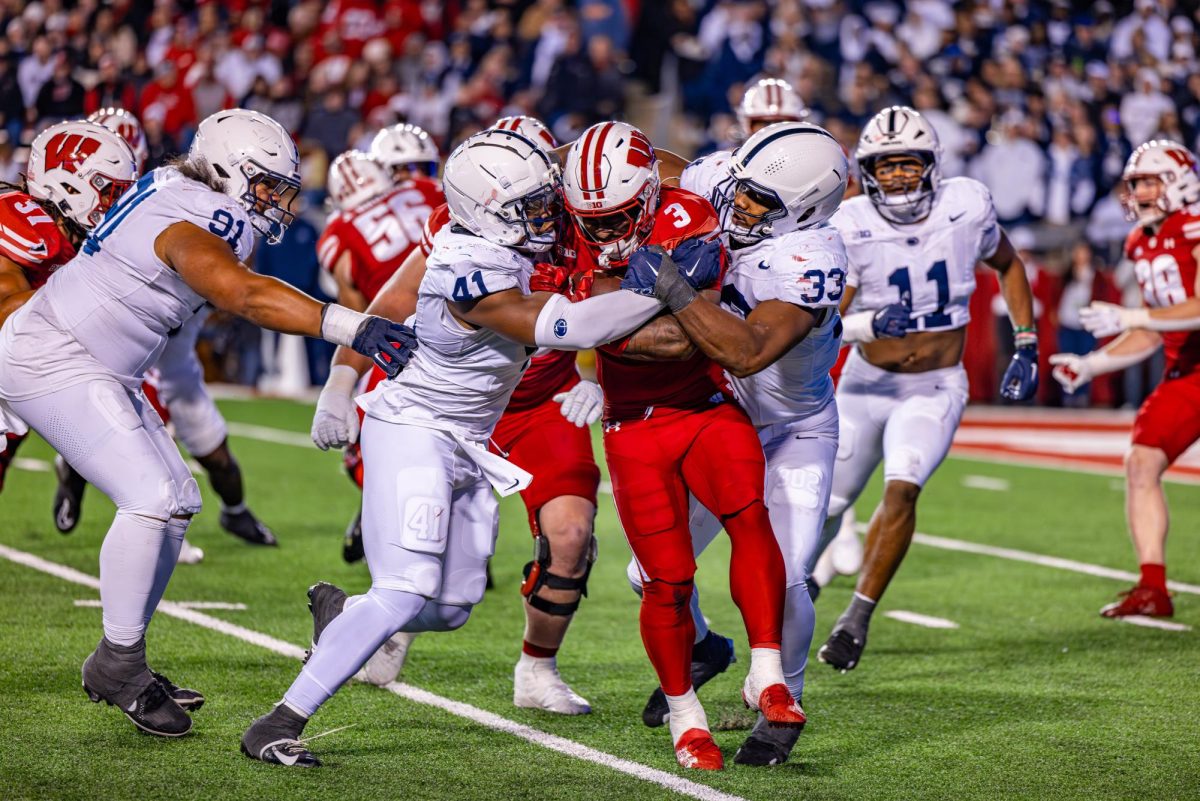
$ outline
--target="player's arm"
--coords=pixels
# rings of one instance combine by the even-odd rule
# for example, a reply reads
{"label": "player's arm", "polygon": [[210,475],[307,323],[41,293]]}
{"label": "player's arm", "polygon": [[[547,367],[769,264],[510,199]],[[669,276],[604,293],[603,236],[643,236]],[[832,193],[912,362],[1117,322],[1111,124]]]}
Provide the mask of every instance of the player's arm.
{"label": "player's arm", "polygon": [[[168,227],[155,241],[155,254],[177,272],[187,285],[215,306],[271,330],[320,338],[373,356],[378,353],[388,355],[397,371],[407,359],[415,340],[405,327],[334,304],[323,304],[282,281],[252,272],[240,262],[226,241],[188,222],[179,222]],[[401,342],[398,349],[391,342]]]}
{"label": "player's arm", "polygon": [[658,157],[660,178],[664,181],[672,178],[677,186],[683,172],[692,162],[670,151],[655,148],[655,153]]}
{"label": "player's arm", "polygon": [[[1097,301],[1081,311],[1081,320],[1088,331],[1099,337],[1109,336],[1118,332],[1139,329],[1162,332],[1195,330],[1200,329],[1200,270],[1195,283],[1193,295],[1176,304],[1155,308],[1140,307],[1128,308],[1114,304]],[[1192,253],[1193,259],[1200,260],[1200,245]]]}
{"label": "player's arm", "polygon": [[637,330],[630,336],[621,352],[621,356],[637,360],[658,361],[681,361],[691,358],[697,350],[696,344],[691,340],[677,319],[669,315],[662,315],[652,320]]}
{"label": "player's arm", "polygon": [[843,341],[847,343],[870,342],[886,338],[899,338],[905,336],[911,315],[910,309],[902,303],[890,304],[879,309],[862,311],[851,314],[847,313],[857,291],[857,285],[846,284],[839,306],[843,324]]}
{"label": "player's arm", "polygon": [[714,304],[693,302],[675,313],[684,331],[702,352],[737,377],[753,375],[771,364],[800,342],[816,325],[819,312],[781,300],[774,299],[761,302],[744,320]]}
{"label": "player's arm", "polygon": [[9,259],[0,257],[0,326],[14,312],[32,297],[34,292],[20,266]]}
{"label": "player's arm", "polygon": [[1033,330],[1035,326],[1033,294],[1026,275],[1024,263],[1004,231],[1001,231],[996,251],[990,257],[983,259],[984,263],[1000,274],[1000,289],[1009,311],[1009,315],[1015,330]]}
{"label": "player's arm", "polygon": [[333,274],[337,284],[337,302],[341,305],[356,311],[364,311],[368,304],[365,296],[354,286],[352,276],[353,254],[347,249],[338,258],[334,265]]}
{"label": "player's arm", "polygon": [[1064,353],[1050,355],[1053,376],[1069,393],[1074,391],[1097,376],[1126,369],[1140,363],[1150,356],[1161,346],[1162,338],[1158,332],[1143,329],[1133,329],[1125,332],[1103,348],[1082,356]]}

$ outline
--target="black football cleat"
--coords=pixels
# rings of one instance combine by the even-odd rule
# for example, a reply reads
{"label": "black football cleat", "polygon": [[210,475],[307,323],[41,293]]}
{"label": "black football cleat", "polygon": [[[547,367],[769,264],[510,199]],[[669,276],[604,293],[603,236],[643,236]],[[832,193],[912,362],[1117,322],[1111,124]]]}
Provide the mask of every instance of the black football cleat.
{"label": "black football cleat", "polygon": [[92,702],[105,701],[108,705],[118,707],[139,730],[156,736],[177,737],[187,734],[192,728],[191,718],[168,694],[166,689],[149,671],[145,664],[144,640],[133,646],[116,646],[103,639],[95,651],[85,660],[81,671],[83,688]]}
{"label": "black football cleat", "polygon": [[846,671],[853,669],[858,663],[865,648],[866,641],[865,637],[859,638],[846,629],[835,629],[826,642],[818,651],[818,660],[830,665],[837,670]]}
{"label": "black football cleat", "polygon": [[199,710],[203,705],[206,699],[200,692],[189,688],[182,688],[176,685],[164,675],[152,670],[151,674],[158,681],[169,696],[182,708],[189,713]]}
{"label": "black football cleat", "polygon": [[244,508],[238,512],[230,512],[222,510],[219,520],[220,526],[227,532],[251,544],[266,546],[277,546],[277,541],[275,535],[267,526],[257,519],[249,509]]}
{"label": "black football cleat", "polygon": [[69,534],[76,528],[81,518],[82,500],[87,484],[86,480],[70,466],[68,462],[60,455],[56,455],[53,463],[58,481],[53,503],[54,525],[61,534]]}
{"label": "black football cleat", "polygon": [[737,751],[734,758],[734,763],[750,766],[777,766],[786,762],[797,741],[804,726],[792,727],[771,726],[760,713],[752,732]]}
{"label": "black football cleat", "polygon": [[281,704],[269,713],[255,720],[242,736],[240,748],[243,754],[252,759],[283,766],[309,768],[318,767],[322,764],[299,739],[307,720]]}
{"label": "black football cleat", "polygon": [[333,584],[326,582],[319,582],[310,587],[307,592],[309,600],[309,609],[313,618],[313,632],[311,646],[304,659],[305,664],[317,647],[321,633],[328,624],[342,612],[347,596],[345,592]]}
{"label": "black football cleat", "polygon": [[[736,655],[732,639],[710,631],[705,638],[694,645],[691,666],[691,676],[693,688],[697,690],[721,673],[725,672],[732,663],[736,662]],[[647,727],[656,728],[665,724],[669,717],[669,707],[661,686],[652,692],[642,713],[643,722]]]}
{"label": "black football cleat", "polygon": [[364,558],[364,550],[362,534],[361,510],[351,522],[345,531],[342,548],[342,557],[344,561],[350,564],[356,563]]}

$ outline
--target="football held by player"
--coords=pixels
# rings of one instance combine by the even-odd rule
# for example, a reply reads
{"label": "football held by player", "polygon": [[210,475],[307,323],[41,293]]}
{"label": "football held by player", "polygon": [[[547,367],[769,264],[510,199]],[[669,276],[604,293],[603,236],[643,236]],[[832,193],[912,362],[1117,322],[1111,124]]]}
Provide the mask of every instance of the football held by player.
{"label": "football held by player", "polygon": [[916,111],[907,107],[891,107],[880,112],[866,125],[855,152],[866,194],[846,200],[830,221],[843,235],[849,257],[847,288],[841,301],[847,341],[855,343],[836,390],[840,419],[839,446],[825,536],[828,541],[838,530],[842,513],[854,503],[881,459],[884,464],[884,494],[867,533],[863,568],[852,600],[817,657],[837,669],[852,670],[865,647],[871,614],[905,555],[915,529],[917,500],[926,481],[945,457],[967,401],[967,376],[961,363],[976,263],[982,261],[1000,274],[1001,291],[1015,328],[1015,354],[1002,379],[1002,396],[1015,401],[1030,399],[1037,387],[1037,345],[1031,292],[1021,260],[997,221],[990,194],[985,185],[968,178],[941,179],[939,172],[940,147],[933,127]]}
{"label": "football held by player", "polygon": [[191,720],[175,698],[194,703],[201,697],[153,674],[147,666],[145,631],[170,578],[185,533],[200,504],[198,485],[141,389],[146,369],[156,361],[169,335],[207,302],[270,329],[324,338],[404,362],[412,342],[409,329],[329,304],[323,305],[279,281],[254,274],[243,265],[257,232],[276,243],[288,226],[299,187],[297,149],[288,132],[268,117],[241,109],[217,113],[201,122],[187,157],[142,177],[93,229],[78,254],[0,328],[0,399],[118,506],[100,553],[100,583],[104,636],[82,667],[83,686],[92,700],[116,704],[139,729],[162,736],[180,736],[191,730]]}
{"label": "football held by player", "polygon": [[1085,327],[1096,337],[1120,335],[1105,347],[1083,356],[1056,353],[1051,359],[1054,377],[1070,391],[1098,376],[1138,364],[1162,347],[1167,357],[1163,379],[1138,410],[1125,463],[1127,523],[1140,566],[1140,581],[1119,600],[1100,609],[1103,616],[1114,618],[1136,615],[1168,617],[1175,611],[1166,585],[1165,550],[1169,516],[1161,478],[1166,469],[1200,437],[1200,231],[1200,182],[1195,155],[1178,142],[1155,140],[1141,145],[1130,156],[1122,177],[1127,191],[1123,199],[1128,219],[1138,222],[1125,241],[1125,256],[1133,262],[1145,305],[1140,308],[1124,308],[1105,303],[1094,303],[1080,314]]}

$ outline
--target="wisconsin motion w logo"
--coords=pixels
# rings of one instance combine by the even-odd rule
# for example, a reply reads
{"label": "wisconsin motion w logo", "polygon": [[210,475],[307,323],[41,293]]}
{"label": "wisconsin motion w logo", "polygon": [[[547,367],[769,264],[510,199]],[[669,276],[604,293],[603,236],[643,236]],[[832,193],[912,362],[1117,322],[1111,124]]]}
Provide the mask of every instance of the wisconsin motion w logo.
{"label": "wisconsin motion w logo", "polygon": [[101,144],[98,140],[87,137],[80,134],[63,132],[56,135],[50,139],[46,146],[45,159],[45,167],[47,171],[61,168],[73,174],[77,172],[79,165],[98,150]]}

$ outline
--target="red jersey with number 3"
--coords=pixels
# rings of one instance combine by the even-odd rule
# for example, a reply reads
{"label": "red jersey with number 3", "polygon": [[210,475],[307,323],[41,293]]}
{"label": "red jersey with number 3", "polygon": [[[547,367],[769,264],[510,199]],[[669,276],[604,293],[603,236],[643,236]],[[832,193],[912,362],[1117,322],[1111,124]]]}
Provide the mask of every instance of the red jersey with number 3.
{"label": "red jersey with number 3", "polygon": [[[572,351],[551,350],[542,348],[533,354],[528,367],[510,398],[506,411],[521,411],[536,407],[550,400],[555,394],[568,390],[580,381],[576,365],[576,353]],[[443,204],[434,209],[426,221],[420,245],[423,254],[428,256],[432,249],[432,242],[437,233],[451,223],[447,205]]]}
{"label": "red jersey with number 3", "polygon": [[[1200,206],[1193,206],[1172,213],[1163,222],[1158,231],[1151,233],[1139,226],[1130,233],[1126,241],[1125,254],[1133,263],[1146,306],[1156,308],[1172,306],[1196,296],[1197,268],[1196,252],[1200,245]],[[1200,366],[1200,331],[1162,332],[1167,378],[1173,378],[1196,372]]]}
{"label": "red jersey with number 3", "polygon": [[406,182],[391,192],[356,208],[339,212],[332,216],[318,242],[318,257],[323,268],[332,272],[344,255],[349,254],[351,284],[370,302],[416,246],[420,243],[424,224],[434,208],[445,201],[437,182],[422,177]]}
{"label": "red jersey with number 3", "polygon": [[[689,359],[680,361],[649,361],[621,357],[625,342],[621,341],[599,347],[597,373],[605,394],[605,418],[613,421],[646,416],[652,408],[700,408],[710,405],[715,396],[724,395],[722,372],[716,364],[698,352]],[[672,187],[663,187],[660,191],[660,201],[652,230],[643,244],[657,244],[670,251],[684,240],[714,236],[720,226],[716,212],[707,200],[689,191]],[[570,269],[576,274],[590,274],[599,268],[597,253],[573,226],[566,235],[561,249],[565,260],[574,262]],[[719,289],[720,279],[710,288]]]}
{"label": "red jersey with number 3", "polygon": [[14,262],[20,267],[32,289],[39,289],[57,268],[67,263],[75,254],[75,249],[62,233],[49,213],[31,197],[21,192],[13,191],[0,195],[0,255]]}

